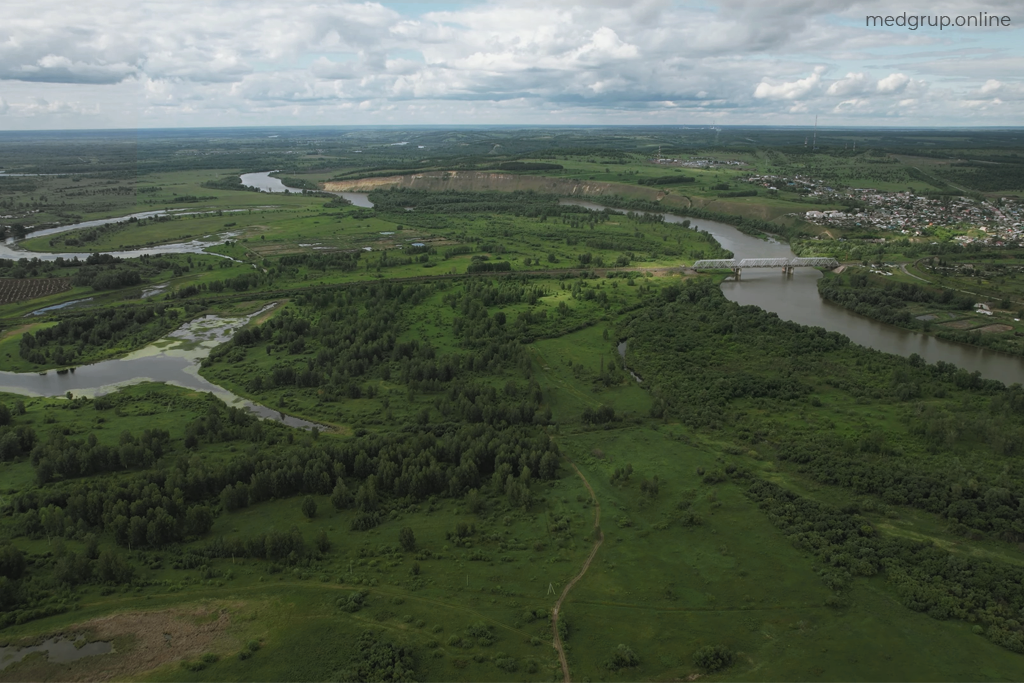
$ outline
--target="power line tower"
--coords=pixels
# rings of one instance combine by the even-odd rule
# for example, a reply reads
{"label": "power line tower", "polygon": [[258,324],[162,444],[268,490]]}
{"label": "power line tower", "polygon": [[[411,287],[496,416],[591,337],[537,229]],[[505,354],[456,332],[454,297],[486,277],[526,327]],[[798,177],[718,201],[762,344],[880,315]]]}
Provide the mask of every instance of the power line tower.
{"label": "power line tower", "polygon": [[816,132],[818,121],[818,116],[816,114],[813,136],[812,147],[812,151],[817,151],[816,140]]}

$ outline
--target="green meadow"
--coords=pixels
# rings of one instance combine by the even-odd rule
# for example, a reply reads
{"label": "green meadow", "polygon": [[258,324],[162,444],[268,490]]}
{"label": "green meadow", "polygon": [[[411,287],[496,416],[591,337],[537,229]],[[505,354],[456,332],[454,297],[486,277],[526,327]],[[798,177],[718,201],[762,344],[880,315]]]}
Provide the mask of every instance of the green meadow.
{"label": "green meadow", "polygon": [[[229,407],[213,395],[147,382],[88,399],[0,394],[0,645],[31,645],[59,635],[113,644],[113,652],[61,663],[36,654],[0,669],[0,680],[244,680],[538,681],[737,680],[1019,680],[1024,672],[1024,542],[1021,390],[949,366],[883,354],[724,299],[715,277],[682,274],[693,260],[728,256],[709,235],[644,212],[588,212],[538,192],[376,190],[374,210],[350,206],[326,196],[264,194],[232,189],[238,172],[272,168],[302,184],[453,168],[500,172],[502,163],[562,165],[514,173],[611,184],[625,203],[663,193],[664,206],[748,217],[798,233],[809,228],[792,215],[821,205],[792,188],[737,197],[750,174],[806,174],[840,184],[926,191],[947,176],[941,160],[912,175],[919,158],[803,148],[797,139],[759,147],[700,130],[690,145],[649,130],[586,147],[526,131],[521,155],[495,155],[492,133],[466,134],[464,147],[444,153],[393,147],[395,133],[366,134],[304,156],[282,147],[225,152],[213,169],[179,158],[176,143],[151,143],[130,175],[108,158],[110,172],[3,182],[39,221],[69,222],[164,208],[198,213],[23,240],[28,249],[82,253],[82,263],[0,261],[0,278],[67,278],[64,291],[0,305],[0,363],[5,371],[51,372],[166,344],[169,331],[205,316],[246,316],[274,303],[201,360],[199,374],[237,396],[317,425],[300,430]],[[870,300],[877,314],[976,316],[940,292],[989,297],[1013,344],[1020,263],[1013,250],[933,255],[918,244],[823,243],[805,234],[795,247],[894,257],[907,266],[882,277],[857,266],[823,279]],[[90,253],[198,239],[211,243],[205,254],[85,260]],[[651,163],[660,150],[664,158],[719,161],[712,169]],[[90,297],[92,301],[26,318],[34,310]],[[650,184],[674,175],[696,178],[689,183]]]}

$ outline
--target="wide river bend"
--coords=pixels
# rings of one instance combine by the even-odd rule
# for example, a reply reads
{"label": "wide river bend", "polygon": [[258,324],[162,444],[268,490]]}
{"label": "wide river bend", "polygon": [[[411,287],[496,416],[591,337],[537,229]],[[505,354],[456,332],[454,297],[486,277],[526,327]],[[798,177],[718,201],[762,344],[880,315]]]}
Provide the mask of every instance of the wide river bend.
{"label": "wide river bend", "polygon": [[[740,304],[753,305],[778,314],[780,318],[841,333],[863,346],[904,356],[916,353],[932,364],[941,360],[1009,384],[1024,383],[1024,359],[988,350],[949,342],[866,319],[820,298],[816,285],[822,274],[813,268],[798,268],[789,277],[773,269],[746,269],[739,281],[726,281],[721,286],[726,297]],[[58,374],[52,370],[46,374],[0,372],[0,390],[36,395],[59,396],[71,390],[74,394],[97,395],[124,385],[149,379],[214,393],[231,405],[243,406],[263,417],[282,421],[292,426],[312,428],[313,423],[283,415],[275,410],[246,401],[199,376],[198,363],[213,347],[229,338],[247,318],[223,319],[210,316],[187,324],[164,339],[122,359],[107,361],[77,368],[73,373]],[[711,233],[724,248],[732,251],[737,259],[761,257],[795,257],[787,244],[748,236],[729,225],[708,220],[691,220],[692,225]],[[118,254],[135,257],[144,253],[198,253],[212,243],[198,240]],[[266,172],[241,175],[243,183],[270,192],[297,192]],[[19,251],[8,245],[0,245],[0,259],[38,256],[48,260],[59,255]],[[365,193],[338,193],[360,207],[373,207]],[[607,207],[592,202],[566,199],[561,202],[601,211]],[[665,212],[664,222],[678,224],[688,219]],[[77,226],[65,226],[61,231],[96,224],[92,222]],[[67,258],[84,254],[63,254]]]}
{"label": "wide river bend", "polygon": [[[798,268],[789,276],[782,274],[781,269],[745,269],[738,281],[728,280],[721,285],[726,298],[743,305],[754,305],[777,314],[780,318],[810,326],[816,326],[844,334],[857,344],[906,357],[915,352],[930,363],[945,361],[972,372],[977,370],[984,377],[1001,381],[1008,385],[1016,383],[1024,384],[1024,358],[977,347],[950,342],[927,335],[880,323],[858,315],[821,298],[817,289],[817,282],[823,275],[815,268]],[[711,233],[724,248],[733,252],[736,259],[753,258],[795,258],[794,254],[787,243],[760,239],[746,234],[729,225],[704,219],[688,219],[674,214],[661,214],[666,223],[680,223],[690,220],[692,226]],[[604,206],[591,202],[575,200],[562,200],[567,204],[579,205],[594,210],[605,210]]]}

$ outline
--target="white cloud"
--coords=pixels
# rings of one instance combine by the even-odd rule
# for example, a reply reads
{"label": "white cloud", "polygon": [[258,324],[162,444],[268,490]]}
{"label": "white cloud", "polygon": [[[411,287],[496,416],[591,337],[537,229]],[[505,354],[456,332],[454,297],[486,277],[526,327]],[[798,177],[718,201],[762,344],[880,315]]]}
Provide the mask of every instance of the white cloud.
{"label": "white cloud", "polygon": [[[817,111],[833,111],[851,124],[911,115],[962,124],[996,121],[985,116],[997,111],[1007,125],[1024,119],[1023,70],[1018,30],[948,32],[864,29],[864,14],[891,13],[883,0],[852,0],[838,9],[832,0],[638,0],[472,0],[443,11],[418,13],[413,3],[361,2],[292,4],[259,0],[225,0],[204,4],[183,0],[98,0],[90,6],[55,0],[7,3],[0,26],[0,88],[8,109],[4,125],[27,126],[67,125],[73,115],[37,104],[35,97],[81,109],[83,125],[190,125],[256,123],[277,117],[295,123],[334,123],[341,111],[351,123],[618,122],[657,120],[663,122],[794,123]],[[1012,0],[965,1],[939,0],[927,12],[1011,11]],[[985,109],[973,104],[998,98],[1004,105]]]}
{"label": "white cloud", "polygon": [[845,97],[860,94],[869,89],[868,77],[863,73],[848,73],[845,77],[832,83],[827,90],[827,95]]}
{"label": "white cloud", "polygon": [[818,87],[824,67],[816,67],[813,73],[806,78],[791,82],[784,82],[775,86],[764,80],[758,84],[754,92],[754,97],[761,99],[785,99],[790,100],[804,97],[810,93]]}
{"label": "white cloud", "polygon": [[894,73],[879,80],[876,88],[879,93],[884,93],[889,94],[902,92],[910,82],[910,78],[901,73]]}

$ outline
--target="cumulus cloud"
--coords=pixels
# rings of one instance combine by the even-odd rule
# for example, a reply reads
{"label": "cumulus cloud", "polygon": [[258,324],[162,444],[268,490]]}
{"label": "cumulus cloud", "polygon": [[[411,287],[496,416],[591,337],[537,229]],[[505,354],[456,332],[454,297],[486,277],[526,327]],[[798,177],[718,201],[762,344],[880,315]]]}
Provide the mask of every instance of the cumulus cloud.
{"label": "cumulus cloud", "polygon": [[[851,122],[940,111],[969,124],[980,109],[967,103],[1001,101],[1008,122],[1022,115],[1020,52],[1009,31],[997,34],[868,30],[861,25],[865,14],[890,13],[883,0],[852,0],[838,10],[832,0],[778,0],[770,4],[754,0],[592,0],[477,0],[419,13],[415,4],[365,1],[297,5],[263,0],[226,0],[203,4],[181,0],[100,0],[87,6],[49,0],[7,4],[0,28],[0,84],[14,125],[45,125],[46,117],[71,116],[33,103],[33,97],[76,105],[112,126],[133,124],[132,115],[151,125],[202,125],[213,122],[256,123],[273,114],[297,123],[332,123],[343,112],[347,122],[472,123],[476,121],[705,123],[710,118],[734,123],[797,122],[817,112],[833,112]],[[938,0],[930,12],[974,12],[976,0]],[[991,0],[984,11],[1011,7],[1010,0]]]}
{"label": "cumulus cloud", "polygon": [[980,89],[980,94],[987,94],[995,92],[1002,88],[1002,84],[998,80],[992,79],[988,79],[985,83]]}
{"label": "cumulus cloud", "polygon": [[910,82],[911,79],[902,73],[893,73],[878,81],[876,88],[879,93],[893,94],[902,92]]}
{"label": "cumulus cloud", "polygon": [[830,85],[826,91],[828,95],[833,96],[847,97],[865,92],[870,87],[868,77],[863,73],[848,73],[845,77],[834,82]]}
{"label": "cumulus cloud", "polygon": [[792,82],[785,82],[774,85],[765,80],[758,84],[754,92],[754,97],[761,99],[781,99],[792,100],[806,96],[817,88],[820,82],[824,67],[816,67],[813,73],[808,77]]}

